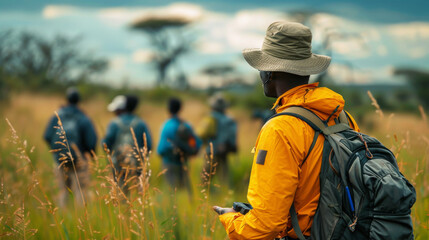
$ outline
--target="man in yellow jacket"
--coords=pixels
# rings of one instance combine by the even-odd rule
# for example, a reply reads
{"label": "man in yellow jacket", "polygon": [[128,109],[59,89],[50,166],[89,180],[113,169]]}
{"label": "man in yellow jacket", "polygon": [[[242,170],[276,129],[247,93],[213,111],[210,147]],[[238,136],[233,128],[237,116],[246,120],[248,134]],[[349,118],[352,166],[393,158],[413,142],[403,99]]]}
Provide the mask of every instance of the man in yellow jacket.
{"label": "man in yellow jacket", "polygon": [[[255,145],[255,151],[247,198],[253,208],[245,216],[231,208],[212,207],[220,216],[220,220],[224,226],[230,239],[294,239],[298,238],[292,227],[289,211],[293,203],[296,210],[300,229],[306,238],[310,237],[310,232],[313,220],[318,204],[320,192],[319,177],[321,165],[324,136],[318,136],[313,149],[309,151],[314,140],[315,132],[312,127],[303,121],[295,117],[287,115],[282,115],[271,119],[262,127]],[[268,27],[262,49],[244,49],[243,54],[246,61],[253,67],[259,70],[264,89],[264,94],[268,97],[278,98],[274,105],[277,114],[292,106],[302,107],[312,111],[323,120],[330,119],[328,125],[333,125],[344,107],[345,102],[342,96],[327,88],[318,87],[318,83],[309,84],[309,75],[321,73],[326,70],[330,62],[330,57],[313,54],[311,50],[311,30],[300,23],[282,22],[274,22]],[[350,126],[359,132],[356,122],[349,116]]]}

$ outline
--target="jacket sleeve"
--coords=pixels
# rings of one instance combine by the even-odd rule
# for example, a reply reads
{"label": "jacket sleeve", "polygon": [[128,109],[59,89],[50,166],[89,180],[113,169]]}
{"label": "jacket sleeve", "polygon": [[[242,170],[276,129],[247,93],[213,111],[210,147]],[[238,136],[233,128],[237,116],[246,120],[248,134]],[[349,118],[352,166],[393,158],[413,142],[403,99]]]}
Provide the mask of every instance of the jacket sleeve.
{"label": "jacket sleeve", "polygon": [[290,207],[291,207],[296,189],[298,185],[298,178],[300,170],[298,161],[302,156],[297,152],[292,150],[291,144],[289,140],[292,137],[287,129],[282,129],[271,124],[267,124],[262,130],[259,136],[256,144],[256,148],[249,185],[248,196],[248,201],[254,207],[245,216],[238,213],[229,213],[220,216],[220,220],[224,226],[230,239],[273,239],[282,231],[286,229]]}
{"label": "jacket sleeve", "polygon": [[53,148],[53,142],[54,134],[56,134],[56,131],[55,126],[57,126],[58,119],[55,115],[51,117],[45,130],[43,138],[47,142],[51,149]]}
{"label": "jacket sleeve", "polygon": [[172,126],[170,121],[167,121],[164,125],[161,131],[159,144],[158,145],[157,151],[159,155],[164,156],[169,154],[173,150],[173,146],[170,140],[168,140],[175,136],[173,135],[175,134],[174,131],[173,126]]}
{"label": "jacket sleeve", "polygon": [[103,152],[104,150],[104,145],[106,145],[108,149],[112,150],[113,144],[114,144],[118,129],[118,126],[112,120],[108,126],[106,131],[106,135],[102,142],[101,141]]}
{"label": "jacket sleeve", "polygon": [[97,142],[97,135],[93,124],[89,118],[85,117],[82,123],[82,127],[81,125],[84,146],[84,150],[88,152],[93,151],[95,152],[95,150]]}
{"label": "jacket sleeve", "polygon": [[142,121],[138,124],[137,131],[135,131],[137,141],[140,149],[141,148],[144,146],[144,134],[146,135],[147,149],[149,152],[152,148],[152,140],[151,135],[149,129],[146,124]]}

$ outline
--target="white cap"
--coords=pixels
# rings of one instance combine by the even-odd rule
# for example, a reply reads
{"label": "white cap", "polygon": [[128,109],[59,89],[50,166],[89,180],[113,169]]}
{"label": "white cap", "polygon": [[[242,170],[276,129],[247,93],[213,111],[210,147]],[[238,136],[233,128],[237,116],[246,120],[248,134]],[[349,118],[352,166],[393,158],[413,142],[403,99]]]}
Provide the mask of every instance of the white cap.
{"label": "white cap", "polygon": [[122,95],[117,95],[113,100],[107,107],[108,111],[113,112],[117,111],[118,110],[125,110],[126,104],[126,97]]}

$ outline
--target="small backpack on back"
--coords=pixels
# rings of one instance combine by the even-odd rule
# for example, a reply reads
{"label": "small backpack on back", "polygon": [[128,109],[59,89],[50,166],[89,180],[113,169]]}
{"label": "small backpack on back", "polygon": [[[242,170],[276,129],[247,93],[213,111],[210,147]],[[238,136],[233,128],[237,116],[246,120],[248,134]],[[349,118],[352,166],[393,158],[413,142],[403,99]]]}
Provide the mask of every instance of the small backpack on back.
{"label": "small backpack on back", "polygon": [[[309,110],[299,107],[292,107],[277,115],[288,115],[296,117],[306,122],[316,131],[312,146],[309,151],[313,148],[319,134],[323,134],[325,138],[320,176],[320,199],[311,230],[311,239],[320,239],[324,240],[335,239],[391,239],[406,240],[414,238],[412,220],[410,216],[411,208],[416,200],[416,193],[414,188],[399,170],[396,159],[392,152],[380,143],[377,139],[355,131],[348,126],[348,118],[344,110],[333,126],[327,126],[328,121],[323,121]],[[292,225],[299,239],[305,239],[299,227],[297,215],[293,204],[290,211]]]}
{"label": "small backpack on back", "polygon": [[136,116],[129,124],[125,124],[120,118],[116,122],[119,128],[115,140],[115,142],[112,149],[114,152],[113,158],[116,164],[121,163],[129,163],[136,164],[137,162],[134,151],[135,143],[131,130],[131,128],[135,128],[140,120]]}
{"label": "small backpack on back", "polygon": [[173,144],[177,147],[180,152],[177,153],[177,158],[180,160],[183,156],[186,161],[188,156],[192,156],[197,154],[199,150],[197,143],[191,128],[187,126],[187,124],[181,120],[179,120],[180,122],[177,130],[175,135],[175,139],[173,140]]}
{"label": "small backpack on back", "polygon": [[212,141],[213,145],[214,153],[221,155],[237,151],[237,145],[236,141],[237,135],[237,125],[235,121],[227,116],[219,113],[213,113],[213,116],[216,120],[216,135]]}

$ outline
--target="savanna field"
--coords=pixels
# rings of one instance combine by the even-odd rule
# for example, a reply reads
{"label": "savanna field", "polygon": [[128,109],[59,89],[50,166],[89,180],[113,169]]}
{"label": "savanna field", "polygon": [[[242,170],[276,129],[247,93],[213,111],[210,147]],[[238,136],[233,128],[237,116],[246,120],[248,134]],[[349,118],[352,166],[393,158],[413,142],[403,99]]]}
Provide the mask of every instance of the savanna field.
{"label": "savanna field", "polygon": [[[186,190],[171,190],[165,181],[160,158],[155,152],[145,154],[142,178],[130,180],[129,186],[133,192],[127,197],[122,196],[113,179],[108,157],[99,144],[90,166],[91,175],[87,195],[83,206],[76,204],[70,191],[71,199],[66,207],[59,209],[57,198],[59,192],[54,172],[56,166],[49,150],[42,137],[48,120],[64,102],[61,96],[53,96],[25,93],[11,95],[10,101],[1,105],[0,134],[0,239],[227,239],[226,234],[211,206],[231,206],[234,201],[246,202],[247,187],[253,156],[251,151],[261,125],[259,121],[251,118],[251,112],[239,107],[232,107],[228,112],[239,124],[238,135],[239,153],[229,157],[230,175],[229,182],[220,182],[216,177],[214,166],[212,174],[208,173],[201,177],[203,163],[210,160],[201,153],[190,160],[188,169],[191,179],[193,194],[189,196]],[[416,188],[417,198],[412,214],[416,239],[429,239],[429,129],[425,113],[422,108],[418,114],[387,113],[373,106],[373,110],[361,117],[359,123],[363,132],[377,137],[395,153],[402,172]],[[162,124],[168,117],[164,102],[141,101],[136,112],[149,126],[156,149]],[[106,110],[108,100],[101,97],[93,97],[84,101],[80,106],[93,121],[96,128],[99,140],[104,136],[107,125],[114,116]],[[209,111],[206,101],[187,95],[184,99],[184,106],[181,116],[196,129]]]}

